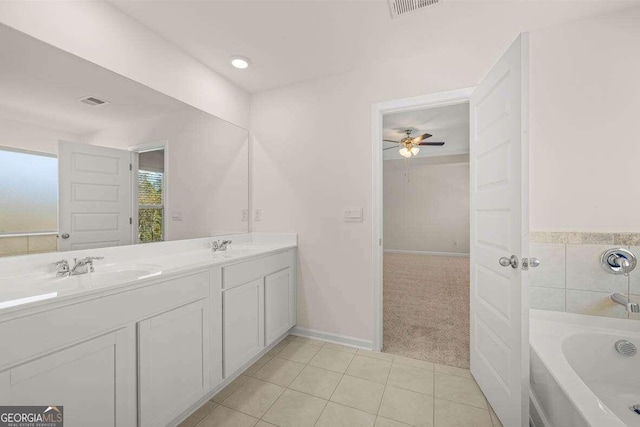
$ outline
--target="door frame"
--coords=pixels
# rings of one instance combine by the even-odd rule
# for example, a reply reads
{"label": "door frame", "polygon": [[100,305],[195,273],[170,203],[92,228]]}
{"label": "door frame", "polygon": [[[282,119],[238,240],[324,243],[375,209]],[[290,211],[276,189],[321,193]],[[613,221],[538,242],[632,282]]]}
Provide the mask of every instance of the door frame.
{"label": "door frame", "polygon": [[372,145],[373,149],[372,162],[372,229],[373,299],[373,331],[372,350],[381,352],[383,344],[383,205],[383,115],[398,112],[406,112],[419,109],[435,108],[469,102],[473,87],[466,88],[377,103],[372,106]]}
{"label": "door frame", "polygon": [[168,211],[169,193],[168,189],[169,169],[169,144],[168,140],[160,140],[127,147],[128,150],[136,154],[132,158],[132,178],[131,182],[132,188],[132,218],[135,220],[132,228],[132,240],[135,244],[139,244],[138,207],[138,183],[137,174],[134,180],[133,172],[137,172],[139,167],[138,154],[142,152],[164,150],[163,195],[163,241],[167,241],[169,221],[168,218]]}

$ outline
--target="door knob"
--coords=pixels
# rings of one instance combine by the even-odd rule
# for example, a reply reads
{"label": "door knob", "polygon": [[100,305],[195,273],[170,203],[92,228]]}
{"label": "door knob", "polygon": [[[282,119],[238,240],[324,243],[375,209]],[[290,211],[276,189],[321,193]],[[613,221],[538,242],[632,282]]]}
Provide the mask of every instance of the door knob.
{"label": "door knob", "polygon": [[504,267],[508,267],[511,266],[511,268],[516,269],[518,266],[518,259],[516,255],[513,255],[509,258],[505,257],[501,257],[499,260],[499,264]]}
{"label": "door knob", "polygon": [[529,266],[532,268],[538,267],[540,264],[540,260],[536,258],[529,258]]}
{"label": "door knob", "polygon": [[63,233],[61,236],[62,239],[67,239],[71,236],[67,233]]}

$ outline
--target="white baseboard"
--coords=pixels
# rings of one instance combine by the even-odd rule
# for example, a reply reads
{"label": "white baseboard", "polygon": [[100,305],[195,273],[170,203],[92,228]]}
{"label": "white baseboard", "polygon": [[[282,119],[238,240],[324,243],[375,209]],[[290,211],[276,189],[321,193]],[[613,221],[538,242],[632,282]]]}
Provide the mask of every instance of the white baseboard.
{"label": "white baseboard", "polygon": [[461,257],[469,257],[469,253],[456,253],[446,252],[424,251],[407,250],[391,249],[384,249],[384,253],[399,253],[412,254],[427,255],[438,256]]}
{"label": "white baseboard", "polygon": [[372,350],[373,346],[372,341],[336,334],[329,333],[316,330],[299,327],[295,326],[292,330],[290,334],[302,337],[317,339],[346,346],[368,350]]}
{"label": "white baseboard", "polygon": [[541,405],[538,400],[532,388],[530,388],[529,392],[530,414],[530,426],[535,427],[551,427],[552,425],[548,420]]}

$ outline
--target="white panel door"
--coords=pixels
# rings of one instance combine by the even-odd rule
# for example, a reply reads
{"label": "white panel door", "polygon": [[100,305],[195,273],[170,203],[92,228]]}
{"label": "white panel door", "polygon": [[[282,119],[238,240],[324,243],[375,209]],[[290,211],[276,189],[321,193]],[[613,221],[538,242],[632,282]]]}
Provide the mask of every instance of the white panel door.
{"label": "white panel door", "polygon": [[[471,372],[505,426],[528,426],[529,349],[528,332],[528,283],[521,269],[521,260],[528,252],[528,36],[522,33],[474,91],[470,99],[471,139],[470,155],[471,161],[471,350]],[[516,267],[500,265],[500,257],[510,258],[515,255],[519,261]]]}
{"label": "white panel door", "polygon": [[207,300],[199,300],[138,323],[139,341],[139,414],[141,426],[165,426],[195,403],[209,391],[210,384],[209,306]]}
{"label": "white panel door", "polygon": [[264,279],[260,278],[251,282],[223,291],[223,327],[224,375],[226,379],[260,352],[264,347]]}
{"label": "white panel door", "polygon": [[133,327],[113,332],[40,357],[0,373],[0,401],[5,405],[63,406],[64,425],[70,427],[101,427],[132,426],[136,424],[135,365],[135,332]]}
{"label": "white panel door", "polygon": [[290,267],[278,272],[274,273],[265,277],[265,328],[266,332],[265,337],[265,347],[271,344],[278,338],[293,326],[293,322],[291,306],[293,300],[293,282]]}
{"label": "white panel door", "polygon": [[61,141],[59,145],[59,226],[58,249],[62,251],[125,245],[132,244],[131,204],[132,200],[131,155],[129,151],[85,144]]}

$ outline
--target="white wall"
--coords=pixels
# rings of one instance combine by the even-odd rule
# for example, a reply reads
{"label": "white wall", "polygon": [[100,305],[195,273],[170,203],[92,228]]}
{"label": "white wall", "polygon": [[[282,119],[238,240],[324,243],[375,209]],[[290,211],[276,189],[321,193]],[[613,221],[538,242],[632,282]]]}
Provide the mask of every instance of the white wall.
{"label": "white wall", "polygon": [[[248,136],[246,131],[234,125],[197,110],[174,113],[154,119],[138,121],[85,135],[82,142],[99,145],[125,149],[132,146],[163,141],[168,141],[168,172],[167,229],[165,235],[166,240],[173,240],[244,232],[248,232],[248,222],[242,220],[242,210],[248,208]],[[180,212],[182,220],[178,221],[171,219],[176,212]]]}
{"label": "white wall", "polygon": [[383,198],[384,202],[384,249],[465,254],[469,254],[470,214],[470,181],[468,155],[446,156],[405,160],[384,160]]}
{"label": "white wall", "polygon": [[[263,208],[263,220],[254,224],[255,231],[294,231],[299,233],[299,326],[369,340],[373,337],[372,305],[371,142],[371,106],[376,102],[475,86],[518,34],[484,40],[476,34],[474,47],[453,45],[425,56],[417,56],[408,61],[413,66],[403,67],[394,62],[379,63],[344,74],[256,94],[252,97],[251,116],[253,137],[253,207]],[[538,30],[532,34],[532,102],[531,109],[532,229],[577,227],[609,230],[617,224],[624,228],[637,231],[640,223],[630,224],[631,216],[638,213],[638,197],[623,196],[621,192],[634,191],[638,168],[634,164],[640,145],[633,146],[631,140],[637,137],[633,115],[639,111],[638,60],[630,58],[640,44],[636,36],[639,26],[636,13],[625,12],[616,16],[587,20],[561,28]],[[364,207],[364,222],[346,224],[341,218],[345,207]],[[622,175],[627,186],[614,189],[613,177]],[[586,127],[596,129],[597,141],[580,128]],[[615,135],[614,139],[604,136],[604,128]],[[600,113],[597,118],[589,114],[592,107]],[[542,54],[563,51],[564,56]],[[558,39],[566,35],[571,45]]]}
{"label": "white wall", "polygon": [[640,180],[640,134],[638,128],[638,117],[640,108],[640,7],[595,19],[584,20],[531,33],[531,108],[530,118],[531,164],[531,184],[530,193],[531,229],[540,231],[640,232],[640,192],[637,185]]}
{"label": "white wall", "polygon": [[249,125],[249,95],[237,86],[107,3],[102,1],[2,1],[0,5],[0,22],[122,75],[247,129]]}
{"label": "white wall", "polygon": [[74,141],[80,141],[80,135],[72,133],[47,128],[27,123],[0,117],[0,146],[2,146],[54,154],[58,154],[58,144],[59,140]]}

